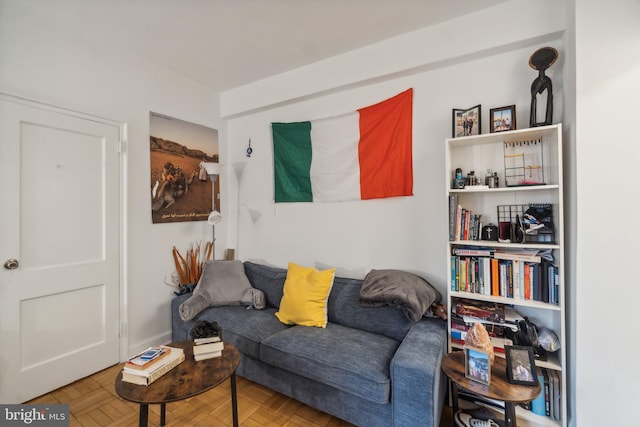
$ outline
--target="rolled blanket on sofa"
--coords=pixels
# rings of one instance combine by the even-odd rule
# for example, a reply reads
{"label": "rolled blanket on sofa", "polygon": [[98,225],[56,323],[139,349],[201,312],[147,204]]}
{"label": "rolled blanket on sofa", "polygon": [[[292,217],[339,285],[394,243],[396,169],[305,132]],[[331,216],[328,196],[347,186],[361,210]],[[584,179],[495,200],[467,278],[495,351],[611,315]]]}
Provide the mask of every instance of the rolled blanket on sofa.
{"label": "rolled blanket on sofa", "polygon": [[228,261],[207,261],[204,266],[202,275],[191,297],[180,305],[179,311],[181,319],[185,321],[193,319],[196,315],[209,306],[240,305],[252,306],[257,309],[265,308],[265,301],[264,294],[259,290],[252,287],[244,271],[243,263],[237,259]]}

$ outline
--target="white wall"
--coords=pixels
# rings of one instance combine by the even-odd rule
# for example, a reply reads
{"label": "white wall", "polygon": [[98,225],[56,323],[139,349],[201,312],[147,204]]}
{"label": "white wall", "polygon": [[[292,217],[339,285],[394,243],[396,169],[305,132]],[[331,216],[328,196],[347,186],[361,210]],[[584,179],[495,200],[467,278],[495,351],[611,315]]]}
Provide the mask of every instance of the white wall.
{"label": "white wall", "polygon": [[[260,81],[222,94],[222,109],[237,116],[228,122],[229,162],[248,162],[240,187],[240,203],[262,212],[262,217],[254,225],[243,207],[240,211],[238,256],[243,259],[255,259],[285,267],[288,261],[310,264],[337,266],[339,274],[361,278],[372,268],[399,268],[422,273],[444,292],[446,273],[445,269],[446,214],[444,156],[444,139],[451,136],[451,112],[453,108],[467,108],[481,103],[483,107],[483,131],[488,133],[488,114],[490,108],[516,104],[519,127],[528,127],[530,97],[529,86],[538,73],[528,66],[529,57],[539,46],[554,45],[560,52],[560,59],[547,73],[554,80],[555,121],[562,121],[562,70],[564,58],[560,36],[565,24],[562,8],[547,8],[546,17],[540,11],[545,9],[518,0],[437,26],[443,34],[456,34],[452,40],[442,36],[433,48],[433,31],[419,31],[366,48],[364,52],[356,52],[286,73],[291,85],[286,94],[292,98],[287,102],[282,91],[282,76]],[[379,200],[330,204],[273,204],[272,142],[270,126],[271,121],[294,121],[321,118],[343,113],[378,102],[408,88],[414,87],[413,130],[414,196]],[[389,75],[389,65],[398,54],[407,60],[414,51],[421,61],[407,63],[408,70],[395,70]],[[435,60],[431,63],[419,53],[423,48],[434,52]],[[250,138],[254,152],[249,160],[243,154]],[[508,21],[509,37],[494,36]],[[378,58],[379,69],[369,61],[362,65],[363,56]],[[317,84],[328,80],[339,86],[331,88]],[[230,227],[229,242],[234,247],[234,231]],[[244,96],[251,90],[255,91],[254,100]]]}
{"label": "white wall", "polygon": [[[447,239],[444,155],[444,140],[451,136],[452,108],[467,108],[481,103],[483,107],[483,132],[488,132],[488,114],[490,108],[516,104],[517,121],[528,128],[530,95],[529,86],[537,74],[528,65],[529,57],[539,44],[430,71],[377,83],[271,109],[230,120],[228,127],[230,146],[229,155],[237,161],[248,161],[240,190],[241,203],[263,212],[260,220],[253,224],[243,207],[240,212],[240,227],[239,256],[243,259],[258,259],[285,268],[289,260],[307,265],[336,266],[339,274],[362,278],[371,268],[397,268],[421,273],[444,293],[446,280],[445,245]],[[410,87],[414,87],[413,135],[414,196],[343,203],[273,203],[272,141],[270,123],[274,121],[294,121],[321,118],[352,111],[395,95]],[[562,120],[562,78],[558,68],[547,73],[554,79],[556,98],[556,121]],[[251,159],[241,159],[249,137],[255,150]],[[544,44],[561,48],[559,41]],[[485,171],[476,171],[483,176]]]}
{"label": "white wall", "polygon": [[[219,119],[218,96],[205,87],[135,57],[127,56],[106,46],[80,39],[48,19],[30,11],[27,5],[9,0],[0,0],[0,91],[128,123],[127,171],[128,211],[127,262],[129,354],[152,343],[169,342],[171,330],[169,302],[173,296],[171,288],[163,284],[163,279],[175,270],[171,256],[171,248],[175,245],[184,251],[192,241],[210,239],[211,229],[203,222],[152,225],[150,207],[149,150],[149,110],[207,126],[220,129],[220,140],[225,138],[224,125]],[[223,242],[226,234],[223,226],[217,235]]]}
{"label": "white wall", "polygon": [[481,58],[513,49],[520,45],[530,45],[535,39],[540,43],[558,38],[565,27],[564,5],[552,0],[539,0],[532,2],[525,0],[511,0],[490,8],[402,35],[359,49],[221,93],[221,113],[223,117],[232,117],[294,100],[299,100],[320,94],[390,79],[435,68],[441,68],[474,58]]}
{"label": "white wall", "polygon": [[610,2],[576,0],[576,101],[577,209],[576,304],[577,310],[576,383],[577,427],[638,425],[638,385],[640,381],[638,366],[638,302],[640,298],[640,279],[636,271],[640,230],[636,223],[636,214],[640,207],[639,191],[636,187],[640,157],[640,141],[636,111],[640,86],[640,4],[635,0],[617,0]]}

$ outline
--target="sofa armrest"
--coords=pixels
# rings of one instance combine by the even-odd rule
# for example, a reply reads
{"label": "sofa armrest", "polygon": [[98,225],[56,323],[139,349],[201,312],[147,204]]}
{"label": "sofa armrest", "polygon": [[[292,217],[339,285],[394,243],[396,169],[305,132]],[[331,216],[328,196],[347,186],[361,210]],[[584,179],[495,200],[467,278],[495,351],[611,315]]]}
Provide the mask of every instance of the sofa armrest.
{"label": "sofa armrest", "polygon": [[180,317],[179,308],[181,304],[189,298],[192,294],[183,294],[172,299],[171,304],[172,332],[172,341],[176,342],[190,339],[189,333],[195,322],[191,321],[185,322]]}
{"label": "sofa armrest", "polygon": [[446,323],[440,319],[424,318],[413,325],[406,335],[391,362],[391,367],[393,426],[399,426],[418,425],[432,427],[439,427],[446,391],[446,380],[441,370],[441,360],[446,351],[447,336],[446,331]]}

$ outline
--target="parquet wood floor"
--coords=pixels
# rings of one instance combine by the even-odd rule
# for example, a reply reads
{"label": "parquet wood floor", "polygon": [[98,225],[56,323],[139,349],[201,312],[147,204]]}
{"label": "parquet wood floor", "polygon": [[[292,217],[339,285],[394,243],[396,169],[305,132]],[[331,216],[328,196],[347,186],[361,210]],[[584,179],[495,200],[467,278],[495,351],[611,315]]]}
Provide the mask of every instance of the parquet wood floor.
{"label": "parquet wood floor", "polygon": [[[116,365],[25,403],[38,404],[70,404],[70,427],[138,426],[139,405],[121,399],[115,392],[114,386],[115,378],[122,368],[122,364]],[[239,422],[242,427],[346,427],[350,424],[243,378],[237,376],[237,389]],[[207,392],[192,398],[167,404],[167,426],[177,426],[228,427],[232,425],[230,389],[229,379],[225,383]],[[159,426],[159,405],[149,405],[149,426]],[[440,427],[452,426],[451,408],[445,406]]]}

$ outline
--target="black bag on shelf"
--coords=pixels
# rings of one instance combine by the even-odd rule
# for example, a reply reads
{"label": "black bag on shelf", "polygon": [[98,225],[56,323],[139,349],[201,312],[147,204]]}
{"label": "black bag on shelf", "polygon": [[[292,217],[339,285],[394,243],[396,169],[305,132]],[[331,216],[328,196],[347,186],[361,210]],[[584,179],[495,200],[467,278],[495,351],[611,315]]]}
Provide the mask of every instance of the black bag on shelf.
{"label": "black bag on shelf", "polygon": [[513,330],[507,328],[508,334],[508,338],[512,340],[514,345],[532,347],[534,352],[534,355],[537,360],[547,360],[547,352],[539,346],[538,331],[538,327],[525,316],[524,315],[523,320],[518,321],[518,330],[514,332]]}

